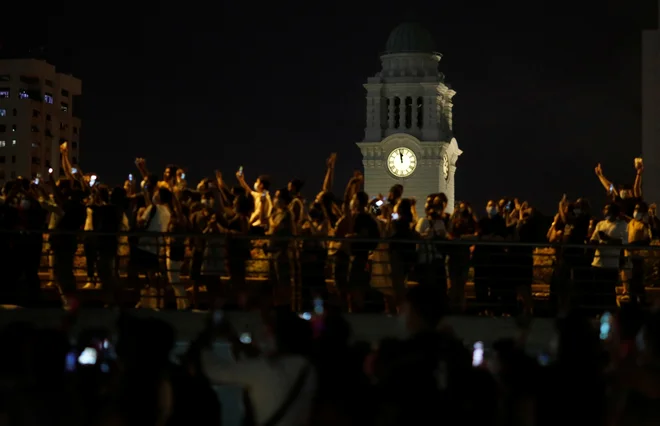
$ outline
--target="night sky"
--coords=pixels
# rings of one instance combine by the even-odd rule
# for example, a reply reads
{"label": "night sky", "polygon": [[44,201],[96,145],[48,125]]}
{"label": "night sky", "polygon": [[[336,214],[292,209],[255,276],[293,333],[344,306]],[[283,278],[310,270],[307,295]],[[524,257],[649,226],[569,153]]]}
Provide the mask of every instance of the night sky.
{"label": "night sky", "polygon": [[[229,2],[200,9],[168,11],[155,17],[104,14],[63,17],[31,18],[31,34],[19,39],[15,34],[25,34],[24,23],[14,19],[0,30],[5,55],[44,44],[50,61],[83,80],[81,163],[83,170],[96,172],[104,182],[118,183],[134,171],[134,157],[145,156],[151,169],[159,174],[170,161],[185,167],[194,181],[219,169],[232,176],[241,164],[249,181],[264,173],[270,174],[277,188],[293,177],[305,179],[308,197],[320,188],[326,156],[338,151],[337,193],[354,169],[361,169],[361,157],[355,142],[362,140],[365,123],[365,93],[362,84],[380,69],[379,55],[391,30],[402,21],[414,20],[429,28],[443,57],[439,67],[457,94],[454,98],[454,131],[463,154],[458,161],[456,199],[470,201],[481,210],[488,198],[517,195],[551,214],[564,191],[572,198],[586,194],[600,207],[605,196],[592,170],[600,160],[607,175],[617,182],[633,183],[633,158],[640,154],[640,30],[655,27],[657,12],[652,0],[620,10],[616,6],[635,2],[595,1],[527,2],[525,7],[477,6],[475,2],[379,2],[365,1],[296,6],[280,2]],[[613,6],[588,7],[605,2]]]}

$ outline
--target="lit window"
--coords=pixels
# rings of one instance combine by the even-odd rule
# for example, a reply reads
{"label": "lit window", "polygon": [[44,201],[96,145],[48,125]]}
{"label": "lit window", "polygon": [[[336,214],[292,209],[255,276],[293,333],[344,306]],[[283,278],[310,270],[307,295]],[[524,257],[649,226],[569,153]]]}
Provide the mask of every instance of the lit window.
{"label": "lit window", "polygon": [[30,97],[30,96],[27,90],[23,89],[20,89],[19,92],[19,99],[29,99]]}
{"label": "lit window", "polygon": [[32,148],[38,148],[40,147],[39,143],[34,142],[31,144]]}
{"label": "lit window", "polygon": [[54,100],[53,99],[53,95],[50,93],[46,92],[44,95],[44,102],[48,103],[49,104],[53,104]]}
{"label": "lit window", "polygon": [[2,140],[0,140],[0,147],[5,147],[6,145],[6,141]]}
{"label": "lit window", "polygon": [[63,112],[67,112],[69,108],[68,104],[63,102],[61,104],[61,109]]}
{"label": "lit window", "polygon": [[7,114],[7,110],[5,109],[0,109],[0,117],[5,117]]}
{"label": "lit window", "polygon": [[16,132],[16,126],[14,123],[12,126],[12,132]]}
{"label": "lit window", "polygon": [[13,139],[15,140],[12,140],[12,145],[16,145],[17,144],[17,140]]}
{"label": "lit window", "polygon": [[1,88],[0,91],[0,98],[10,98],[10,89],[8,88]]}

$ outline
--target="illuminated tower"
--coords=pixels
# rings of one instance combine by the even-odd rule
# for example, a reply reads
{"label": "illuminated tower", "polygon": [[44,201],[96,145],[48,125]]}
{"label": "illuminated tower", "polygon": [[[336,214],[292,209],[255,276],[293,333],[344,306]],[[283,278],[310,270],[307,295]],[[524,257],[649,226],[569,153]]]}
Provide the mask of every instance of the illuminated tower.
{"label": "illuminated tower", "polygon": [[356,143],[362,151],[365,180],[365,190],[371,196],[387,192],[392,185],[399,183],[404,186],[404,197],[414,197],[422,204],[429,193],[444,192],[449,200],[448,211],[454,210],[454,180],[457,159],[461,154],[452,130],[452,99],[456,92],[445,83],[443,74],[437,70],[441,55],[435,51],[432,37],[426,29],[416,23],[404,23],[394,29],[387,40],[385,52],[381,56],[382,70],[364,84],[366,91],[366,124],[364,141]]}

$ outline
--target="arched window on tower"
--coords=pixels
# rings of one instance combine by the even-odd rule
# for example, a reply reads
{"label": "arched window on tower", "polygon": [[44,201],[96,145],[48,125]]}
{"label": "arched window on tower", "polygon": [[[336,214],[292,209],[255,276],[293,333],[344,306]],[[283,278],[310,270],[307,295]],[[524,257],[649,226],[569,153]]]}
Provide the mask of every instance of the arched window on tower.
{"label": "arched window on tower", "polygon": [[401,102],[399,97],[395,97],[394,102],[394,128],[399,128],[400,126],[400,112]]}
{"label": "arched window on tower", "polygon": [[418,97],[417,100],[417,127],[419,128],[423,128],[424,106],[423,97]]}
{"label": "arched window on tower", "polygon": [[406,97],[405,100],[405,126],[408,130],[412,127],[413,115],[413,105],[412,107],[413,102],[411,97]]}
{"label": "arched window on tower", "polygon": [[[382,120],[381,125],[382,129],[386,129],[390,127],[391,123],[390,120],[391,120],[390,113],[390,99],[385,97],[384,108],[381,109],[382,115],[381,114]],[[383,105],[382,101],[380,105]]]}

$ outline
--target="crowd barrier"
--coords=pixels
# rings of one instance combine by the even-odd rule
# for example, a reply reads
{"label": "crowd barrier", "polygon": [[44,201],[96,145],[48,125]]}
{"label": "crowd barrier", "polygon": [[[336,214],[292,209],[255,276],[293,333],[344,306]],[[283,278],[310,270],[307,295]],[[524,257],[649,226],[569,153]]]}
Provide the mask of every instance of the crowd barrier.
{"label": "crowd barrier", "polygon": [[[622,246],[566,245],[468,239],[450,241],[394,238],[373,240],[354,238],[243,236],[223,234],[162,234],[139,232],[108,234],[93,232],[64,233],[10,232],[0,232],[0,247],[3,251],[5,281],[16,281],[18,289],[37,272],[44,299],[57,299],[58,279],[56,275],[58,256],[52,243],[60,236],[69,235],[77,244],[73,265],[78,293],[85,300],[102,304],[109,297],[103,286],[104,277],[99,275],[99,255],[99,241],[117,238],[118,249],[113,268],[114,277],[127,305],[154,293],[145,291],[145,287],[156,288],[157,307],[175,306],[169,285],[173,280],[188,288],[185,296],[192,301],[192,307],[208,307],[216,301],[239,303],[238,299],[267,294],[280,304],[289,304],[296,310],[304,309],[315,296],[340,300],[347,295],[361,292],[372,311],[382,309],[382,303],[396,303],[406,287],[422,284],[435,285],[447,291],[451,307],[462,312],[479,312],[508,305],[519,305],[528,290],[536,307],[568,303],[605,308],[632,293],[636,301],[653,299],[659,281],[660,247],[656,241],[645,247]],[[145,244],[156,249],[160,265],[152,274],[142,269],[136,255]],[[597,248],[605,249],[601,256],[609,265],[616,264],[605,275],[591,265]],[[179,261],[171,262],[174,247],[181,252]],[[33,255],[41,258],[30,262]]]}

